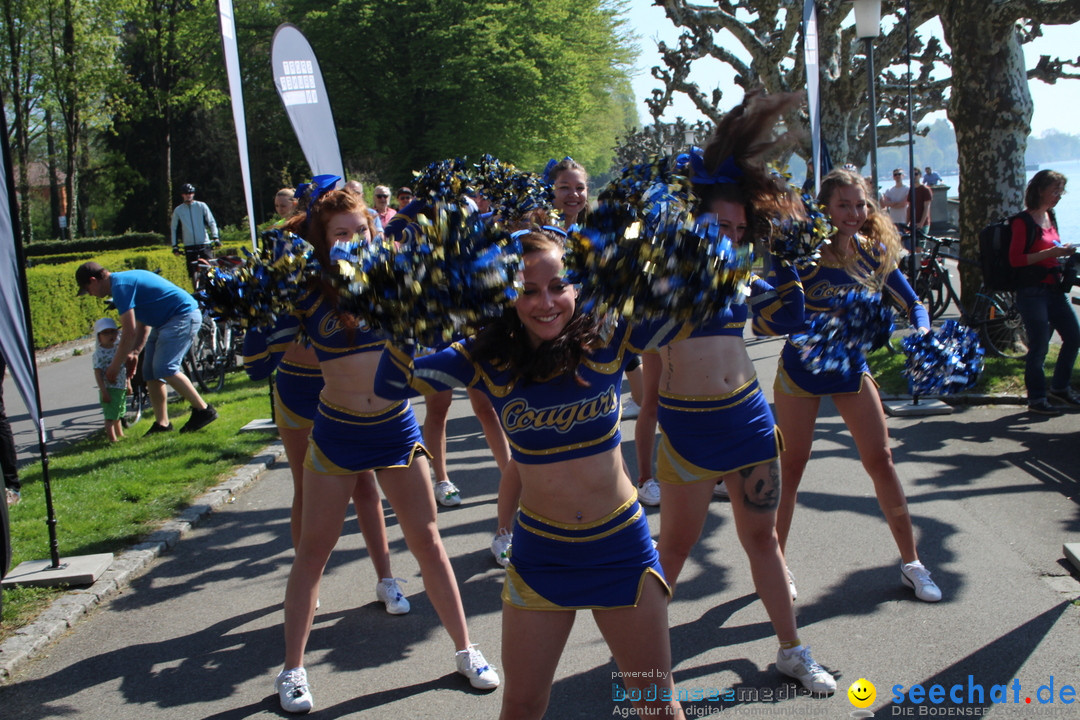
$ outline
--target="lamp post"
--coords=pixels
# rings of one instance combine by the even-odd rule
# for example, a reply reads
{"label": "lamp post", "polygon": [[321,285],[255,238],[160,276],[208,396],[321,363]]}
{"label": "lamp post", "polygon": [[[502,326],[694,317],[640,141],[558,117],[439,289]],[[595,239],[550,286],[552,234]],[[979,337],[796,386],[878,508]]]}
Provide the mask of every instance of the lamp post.
{"label": "lamp post", "polygon": [[881,0],[853,0],[857,36],[865,42],[869,109],[870,159],[872,178],[872,189],[876,197],[878,193],[878,182],[876,116],[876,91],[873,41],[880,35]]}

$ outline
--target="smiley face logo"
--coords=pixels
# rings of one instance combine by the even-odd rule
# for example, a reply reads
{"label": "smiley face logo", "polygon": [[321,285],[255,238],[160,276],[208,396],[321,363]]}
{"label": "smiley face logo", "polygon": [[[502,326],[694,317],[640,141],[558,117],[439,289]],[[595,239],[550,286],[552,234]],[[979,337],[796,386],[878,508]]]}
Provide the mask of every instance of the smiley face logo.
{"label": "smiley face logo", "polygon": [[860,678],[848,688],[848,695],[849,699],[853,706],[857,708],[867,708],[873,703],[876,697],[876,688],[872,683],[864,678]]}

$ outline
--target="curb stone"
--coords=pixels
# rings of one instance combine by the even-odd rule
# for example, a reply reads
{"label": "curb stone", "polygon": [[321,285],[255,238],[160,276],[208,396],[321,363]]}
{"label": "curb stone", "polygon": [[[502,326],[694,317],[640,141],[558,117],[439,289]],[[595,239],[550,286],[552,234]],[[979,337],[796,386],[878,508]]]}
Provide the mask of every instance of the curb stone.
{"label": "curb stone", "polygon": [[158,556],[174,547],[179,540],[212,512],[231,501],[234,496],[251,484],[276,461],[284,456],[284,449],[280,442],[269,444],[220,483],[193,500],[191,505],[174,518],[166,521],[145,539],[117,555],[108,569],[91,586],[72,589],[55,599],[46,610],[31,623],[19,629],[0,645],[0,683],[9,683],[17,667],[30,660],[71,628],[92,609],[111,597],[118,594],[147,569]]}
{"label": "curb stone", "polygon": [[[1026,397],[1020,395],[1006,394],[967,394],[919,396],[923,399],[930,399],[942,401],[950,405],[965,406],[990,405],[1027,405]],[[912,396],[905,394],[891,394],[881,393],[881,401],[896,401],[911,400]]]}

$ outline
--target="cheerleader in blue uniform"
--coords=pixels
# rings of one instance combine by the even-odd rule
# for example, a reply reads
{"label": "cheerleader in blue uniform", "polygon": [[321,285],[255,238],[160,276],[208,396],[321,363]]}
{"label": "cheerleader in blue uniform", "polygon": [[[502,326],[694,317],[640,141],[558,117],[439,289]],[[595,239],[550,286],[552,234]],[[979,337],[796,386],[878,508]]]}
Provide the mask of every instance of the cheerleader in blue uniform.
{"label": "cheerleader in blue uniform", "polygon": [[[290,531],[294,549],[299,543],[303,513],[303,464],[320,397],[324,384],[316,353],[309,344],[299,342],[296,337],[296,328],[291,322],[285,332],[273,331],[268,333],[252,328],[244,335],[244,366],[251,380],[264,380],[276,369],[273,391],[274,418],[290,468],[294,489],[290,517]],[[370,471],[358,475],[352,496],[359,526],[378,578],[376,595],[390,615],[408,614],[410,605],[392,572],[383,508],[374,473]]]}
{"label": "cheerleader in blue uniform", "polygon": [[[547,227],[518,234],[524,259],[523,288],[514,308],[476,335],[432,355],[413,359],[410,353],[388,346],[376,376],[375,391],[385,398],[402,398],[441,391],[454,386],[476,387],[491,398],[507,436],[522,481],[521,506],[513,528],[514,545],[503,589],[502,658],[506,679],[501,718],[542,718],[547,707],[554,674],[578,609],[590,609],[628,685],[657,700],[641,702],[638,712],[683,718],[679,702],[664,698],[664,690],[673,691],[667,612],[669,592],[635,487],[625,472],[619,447],[620,385],[629,354],[660,346],[674,332],[673,324],[604,327],[591,316],[577,312],[575,288],[564,281],[562,230]],[[651,695],[645,691],[655,683],[660,691]]]}
{"label": "cheerleader in blue uniform", "polygon": [[[798,273],[791,265],[775,260],[775,288],[754,277],[749,300],[685,332],[659,352],[661,366],[657,388],[650,388],[650,412],[654,401],[662,435],[657,455],[657,476],[661,489],[661,527],[658,548],[665,575],[673,586],[702,530],[718,478],[723,481],[730,499],[736,531],[749,560],[754,583],[780,642],[776,667],[814,693],[834,693],[836,680],[816,662],[800,640],[776,530],[776,510],[780,494],[779,450],[782,443],[742,337],[751,310],[755,334],[781,335],[803,326],[803,296]],[[797,202],[782,178],[768,172],[759,156],[771,147],[768,140],[777,118],[803,100],[797,93],[767,96],[751,93],[721,120],[703,153],[695,148],[691,158],[692,177],[700,211],[709,214],[732,241],[739,245],[768,235],[770,219],[795,214]],[[641,441],[652,444],[651,429]]]}
{"label": "cheerleader in blue uniform", "polygon": [[[304,464],[301,532],[285,595],[285,664],[275,683],[283,709],[289,712],[307,712],[314,706],[303,663],[323,570],[339,536],[346,509],[359,476],[375,470],[380,487],[400,522],[407,545],[416,558],[432,604],[455,646],[456,670],[467,677],[475,688],[490,689],[499,685],[499,677],[470,642],[457,582],[436,526],[436,505],[428,484],[428,466],[420,432],[408,401],[383,399],[373,389],[374,375],[386,339],[356,318],[337,310],[337,297],[329,283],[317,280],[295,304],[295,324],[301,326],[314,347],[324,381]],[[309,203],[307,215],[297,215],[285,228],[310,241],[321,267],[330,268],[329,251],[334,242],[371,238],[371,221],[362,197],[350,192],[330,190]]]}
{"label": "cheerleader in blue uniform", "polygon": [[[919,559],[905,495],[892,459],[886,422],[877,387],[864,360],[856,372],[845,374],[835,372],[811,373],[803,367],[798,350],[789,339],[782,352],[774,388],[775,413],[786,444],[781,455],[782,488],[776,526],[781,547],[785,549],[796,503],[798,488],[810,456],[815,424],[822,396],[830,396],[853,437],[861,459],[874,484],[876,496],[901,555],[901,579],[921,601],[937,602],[942,594]],[[900,243],[895,227],[874,205],[863,178],[851,170],[835,170],[823,179],[818,200],[836,229],[836,235],[822,251],[818,263],[801,269],[807,312],[830,312],[829,300],[863,286],[879,290],[907,313],[913,327],[926,333],[930,318],[896,264]]]}

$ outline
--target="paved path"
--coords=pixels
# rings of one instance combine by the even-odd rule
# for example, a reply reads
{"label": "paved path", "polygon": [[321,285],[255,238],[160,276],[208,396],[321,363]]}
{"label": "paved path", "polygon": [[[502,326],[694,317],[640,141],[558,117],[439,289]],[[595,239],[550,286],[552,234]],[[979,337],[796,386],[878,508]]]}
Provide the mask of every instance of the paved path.
{"label": "paved path", "polygon": [[[690,558],[669,611],[677,686],[688,692],[738,693],[741,700],[689,703],[694,717],[848,717],[853,708],[843,691],[862,676],[877,685],[876,717],[918,715],[919,706],[889,703],[893,686],[963,684],[1010,684],[1009,705],[992,705],[989,698],[963,709],[948,701],[934,709],[972,711],[994,717],[1078,717],[1079,712],[1059,702],[1063,685],[1080,688],[1080,609],[1073,604],[1080,591],[1062,559],[1061,543],[1080,539],[1080,451],[1077,416],[1033,418],[1014,406],[964,407],[949,416],[889,420],[895,456],[906,486],[922,555],[946,597],[937,605],[920,604],[899,582],[896,551],[844,425],[826,402],[789,545],[789,562],[798,579],[801,636],[837,678],[842,692],[826,700],[802,696],[774,670],[775,638],[754,592],[726,502],[715,499],[703,538]],[[279,464],[209,517],[118,595],[17,672],[0,694],[3,718],[109,718],[113,720],[280,717],[272,680],[282,658],[281,601],[291,558],[288,536],[289,478]],[[373,597],[374,575],[351,515],[327,570],[307,660],[316,702],[315,718],[495,718],[502,693],[479,694],[453,673],[450,642],[439,626],[391,511],[387,512],[395,575],[406,579],[413,610],[408,616],[388,617]],[[440,527],[463,591],[472,636],[494,665],[500,664],[500,575],[487,549],[494,526],[497,473],[462,394],[451,407],[449,466],[465,497],[462,507],[440,510]],[[548,718],[609,718],[624,706],[611,700],[614,665],[588,613],[580,613],[558,671]],[[749,345],[765,386],[770,386],[779,343],[765,340]],[[1057,705],[1040,705],[1034,691],[1052,680]],[[632,421],[623,423],[625,457],[633,467]],[[1020,681],[1019,707],[1011,697],[1013,679]],[[658,510],[648,509],[653,532],[658,532]]]}

